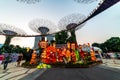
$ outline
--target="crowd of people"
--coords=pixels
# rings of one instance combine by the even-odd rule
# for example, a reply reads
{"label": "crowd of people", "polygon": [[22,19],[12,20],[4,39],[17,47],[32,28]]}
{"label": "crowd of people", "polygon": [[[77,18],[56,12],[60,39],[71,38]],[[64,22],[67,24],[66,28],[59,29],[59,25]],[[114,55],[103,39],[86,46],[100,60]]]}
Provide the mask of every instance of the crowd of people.
{"label": "crowd of people", "polygon": [[3,64],[3,69],[6,70],[9,63],[12,62],[17,62],[16,66],[20,66],[20,64],[23,58],[23,54],[21,53],[2,53],[0,56],[0,65]]}

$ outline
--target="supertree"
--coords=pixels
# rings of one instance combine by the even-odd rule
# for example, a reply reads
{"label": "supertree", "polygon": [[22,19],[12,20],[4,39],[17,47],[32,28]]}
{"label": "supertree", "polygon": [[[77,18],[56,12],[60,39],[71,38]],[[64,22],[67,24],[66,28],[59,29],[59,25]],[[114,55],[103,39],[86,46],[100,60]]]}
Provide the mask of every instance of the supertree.
{"label": "supertree", "polygon": [[[35,32],[39,33],[42,37],[43,41],[45,37],[46,36],[50,34],[54,33],[58,31],[58,29],[56,25],[54,25],[54,23],[48,20],[42,19],[37,19],[33,20],[29,22],[29,26],[31,29],[32,30]],[[37,45],[40,38],[38,35],[36,38],[35,36],[35,41],[34,48],[37,48]]]}
{"label": "supertree", "polygon": [[96,1],[98,0],[74,0],[75,2],[88,4],[89,3],[91,3]]}
{"label": "supertree", "polygon": [[42,0],[15,0],[22,3],[31,4],[35,4],[40,2]]}
{"label": "supertree", "polygon": [[11,41],[12,38],[17,35],[26,35],[26,33],[22,30],[13,26],[6,24],[1,23],[0,26],[0,33],[1,35],[5,35],[6,37],[6,41],[5,39],[4,45],[9,45]]}
{"label": "supertree", "polygon": [[45,35],[54,33],[58,31],[58,29],[56,25],[52,22],[48,20],[42,19],[36,19],[34,20],[33,20],[29,22],[29,26],[33,31],[38,33],[42,35]]}
{"label": "supertree", "polygon": [[85,23],[84,23],[79,26],[77,26],[77,24],[85,20],[87,18],[83,15],[78,13],[72,13],[74,14],[69,14],[71,15],[66,16],[61,19],[60,20],[58,24],[60,30],[64,30],[68,31],[68,32],[70,36],[69,35],[68,39],[69,42],[73,42],[77,43],[76,38],[75,31],[79,29],[85,25]]}

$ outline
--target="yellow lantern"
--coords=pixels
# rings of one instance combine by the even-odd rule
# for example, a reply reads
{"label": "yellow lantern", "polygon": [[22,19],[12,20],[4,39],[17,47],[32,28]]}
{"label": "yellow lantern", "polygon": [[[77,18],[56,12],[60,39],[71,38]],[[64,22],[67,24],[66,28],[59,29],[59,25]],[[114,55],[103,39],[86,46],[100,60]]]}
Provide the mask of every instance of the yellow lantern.
{"label": "yellow lantern", "polygon": [[67,42],[67,48],[70,49],[70,42]]}

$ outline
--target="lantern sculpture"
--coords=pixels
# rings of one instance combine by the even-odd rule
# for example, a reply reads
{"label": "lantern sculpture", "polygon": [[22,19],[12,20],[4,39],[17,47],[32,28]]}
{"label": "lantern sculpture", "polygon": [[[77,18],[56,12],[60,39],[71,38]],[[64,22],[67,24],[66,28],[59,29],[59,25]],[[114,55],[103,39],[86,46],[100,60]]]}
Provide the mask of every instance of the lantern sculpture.
{"label": "lantern sculpture", "polygon": [[90,56],[91,54],[91,59],[92,61],[96,61],[97,60],[95,54],[96,53],[92,50],[91,49]]}
{"label": "lantern sculpture", "polygon": [[37,62],[37,57],[36,50],[34,50],[32,54],[31,61],[30,59],[30,64],[36,64]]}

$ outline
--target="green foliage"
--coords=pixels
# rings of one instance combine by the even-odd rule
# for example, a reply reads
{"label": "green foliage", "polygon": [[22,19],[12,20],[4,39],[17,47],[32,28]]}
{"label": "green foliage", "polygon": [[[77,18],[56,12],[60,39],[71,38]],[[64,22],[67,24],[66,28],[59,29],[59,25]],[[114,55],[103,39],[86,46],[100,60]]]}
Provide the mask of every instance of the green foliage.
{"label": "green foliage", "polygon": [[67,44],[65,43],[69,42],[73,43],[71,42],[77,43],[76,38],[75,30],[70,30],[71,35],[68,39],[68,35],[66,31],[61,31],[63,32],[57,33],[55,36],[57,45],[58,44]]}
{"label": "green foliage", "polygon": [[101,44],[97,43],[93,43],[92,46],[96,47],[100,47]]}
{"label": "green foliage", "polygon": [[6,45],[4,44],[0,49],[1,54],[2,52],[7,53],[15,53],[13,52],[17,53],[21,53],[19,52],[26,53],[27,49],[28,48],[22,48],[18,45],[14,46],[15,45]]}
{"label": "green foliage", "polygon": [[0,48],[1,52],[10,53],[11,53],[14,46],[15,45],[4,45]]}
{"label": "green foliage", "polygon": [[67,32],[63,31],[62,32],[55,34],[56,43],[59,44],[65,44],[67,42],[67,38],[68,36]]}
{"label": "green foliage", "polygon": [[119,52],[120,50],[120,38],[118,37],[113,37],[109,39],[104,43],[108,50],[109,51]]}
{"label": "green foliage", "polygon": [[97,43],[93,43],[92,46],[95,46],[100,48],[104,51],[102,52],[107,52],[111,51],[116,52],[120,52],[120,38],[118,37],[111,37],[111,38],[107,40],[103,43],[101,44]]}

